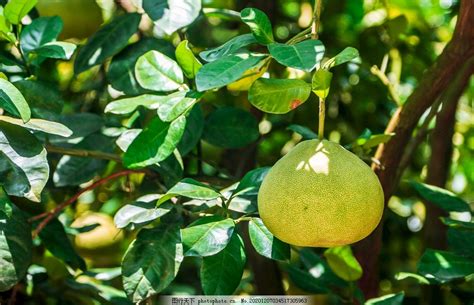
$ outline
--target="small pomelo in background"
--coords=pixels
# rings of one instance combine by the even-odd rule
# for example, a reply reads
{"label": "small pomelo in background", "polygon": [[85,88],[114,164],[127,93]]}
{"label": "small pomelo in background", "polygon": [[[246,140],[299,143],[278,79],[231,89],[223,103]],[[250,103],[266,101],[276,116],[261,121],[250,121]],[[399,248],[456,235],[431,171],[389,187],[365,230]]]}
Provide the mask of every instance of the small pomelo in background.
{"label": "small pomelo in background", "polygon": [[378,178],[367,164],[338,144],[325,140],[310,140],[300,143],[274,165],[265,178],[261,186],[258,197],[258,206],[260,215],[267,228],[278,238],[288,243],[299,246],[318,247],[332,247],[354,243],[368,236],[376,227],[381,219],[384,207],[384,194]]}

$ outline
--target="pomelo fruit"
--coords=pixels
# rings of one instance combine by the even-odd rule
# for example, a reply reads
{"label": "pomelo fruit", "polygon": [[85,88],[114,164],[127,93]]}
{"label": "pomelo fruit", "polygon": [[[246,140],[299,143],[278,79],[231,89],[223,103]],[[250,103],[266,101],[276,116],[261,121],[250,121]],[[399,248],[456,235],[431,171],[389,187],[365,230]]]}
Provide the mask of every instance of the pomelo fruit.
{"label": "pomelo fruit", "polygon": [[380,182],[370,167],[356,156],[338,144],[325,140],[309,140],[298,144],[272,167],[262,183],[258,196],[258,206],[260,215],[267,228],[278,238],[283,241],[297,246],[320,247],[332,247],[354,243],[368,236],[376,227],[381,219],[384,207],[384,195]]}

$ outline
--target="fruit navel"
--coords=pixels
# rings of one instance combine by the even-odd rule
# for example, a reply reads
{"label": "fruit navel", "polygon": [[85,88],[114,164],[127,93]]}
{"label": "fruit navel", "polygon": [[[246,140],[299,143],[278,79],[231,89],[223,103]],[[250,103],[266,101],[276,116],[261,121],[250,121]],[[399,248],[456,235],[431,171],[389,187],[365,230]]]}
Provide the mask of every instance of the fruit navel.
{"label": "fruit navel", "polygon": [[382,188],[377,177],[367,164],[338,144],[325,140],[308,140],[300,143],[274,165],[265,178],[261,186],[258,197],[258,204],[260,216],[267,227],[276,237],[288,243],[299,246],[318,247],[330,247],[354,243],[366,237],[376,228],[382,216],[384,205],[384,197]]}

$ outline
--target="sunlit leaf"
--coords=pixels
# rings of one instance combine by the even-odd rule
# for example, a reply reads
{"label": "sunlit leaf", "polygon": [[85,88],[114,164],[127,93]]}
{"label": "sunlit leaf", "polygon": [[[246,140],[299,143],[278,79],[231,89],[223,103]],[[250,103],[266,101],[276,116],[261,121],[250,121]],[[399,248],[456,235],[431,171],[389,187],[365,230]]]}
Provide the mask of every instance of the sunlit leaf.
{"label": "sunlit leaf", "polygon": [[272,235],[270,231],[266,227],[263,222],[260,218],[252,218],[249,224],[249,234],[251,242],[257,252],[262,255],[268,258],[276,260],[287,261],[290,259],[290,246]]}
{"label": "sunlit leaf", "polygon": [[474,273],[474,260],[450,252],[438,250],[427,249],[419,261],[417,267],[418,273],[431,280],[434,280],[441,283],[463,278]]}
{"label": "sunlit leaf", "polygon": [[463,212],[467,212],[471,210],[467,202],[462,199],[451,192],[442,188],[436,186],[415,182],[410,182],[411,185],[417,192],[422,198],[436,205],[444,210],[448,211]]}
{"label": "sunlit leaf", "polygon": [[353,255],[350,246],[340,246],[327,249],[324,253],[330,267],[338,276],[347,281],[354,281],[359,279],[362,275],[362,268],[359,263]]}
{"label": "sunlit leaf", "polygon": [[327,70],[323,69],[319,69],[313,74],[312,83],[312,89],[313,91],[319,98],[324,99],[328,96],[330,88],[332,77],[332,73]]}
{"label": "sunlit leaf", "polygon": [[0,107],[4,109],[12,114],[20,117],[26,123],[31,117],[31,111],[28,104],[25,99],[21,92],[11,83],[7,80],[0,78]]}
{"label": "sunlit leaf", "polygon": [[[159,36],[170,35],[176,31],[191,24],[199,15],[201,8],[201,0],[159,0],[154,3],[154,9],[150,17],[152,17],[155,21],[154,33]],[[150,8],[147,13],[151,11]]]}
{"label": "sunlit leaf", "polygon": [[366,305],[402,305],[404,298],[404,292],[399,292],[401,293],[385,295],[381,297],[368,300],[365,304]]}
{"label": "sunlit leaf", "polygon": [[272,57],[281,64],[285,66],[310,72],[319,64],[323,57],[325,50],[324,46],[320,40],[308,40],[292,45],[278,43],[270,44],[268,48]]}
{"label": "sunlit leaf", "polygon": [[195,77],[202,65],[199,61],[194,55],[194,54],[190,48],[187,39],[179,43],[176,49],[176,58],[178,63],[182,69],[184,73],[187,78],[191,79],[195,78]]}
{"label": "sunlit leaf", "polygon": [[260,43],[266,45],[274,42],[273,34],[273,30],[269,19],[267,15],[262,11],[255,8],[246,8],[241,11],[241,18],[243,22],[247,24],[250,28],[255,39]]}
{"label": "sunlit leaf", "polygon": [[13,24],[19,24],[20,22],[29,12],[37,3],[37,0],[10,0],[5,6],[4,10],[4,14],[8,21],[12,23]]}
{"label": "sunlit leaf", "polygon": [[225,56],[230,55],[236,53],[243,48],[249,45],[257,43],[256,39],[254,38],[253,34],[244,34],[235,37],[231,39],[224,44],[218,47],[209,50],[203,51],[199,54],[201,58],[208,62],[211,62],[219,59]]}
{"label": "sunlit leaf", "polygon": [[136,63],[135,70],[135,75],[139,83],[143,88],[156,91],[170,91],[179,88],[183,83],[184,79],[182,70],[176,62],[167,56],[157,51],[152,50],[139,57]]}

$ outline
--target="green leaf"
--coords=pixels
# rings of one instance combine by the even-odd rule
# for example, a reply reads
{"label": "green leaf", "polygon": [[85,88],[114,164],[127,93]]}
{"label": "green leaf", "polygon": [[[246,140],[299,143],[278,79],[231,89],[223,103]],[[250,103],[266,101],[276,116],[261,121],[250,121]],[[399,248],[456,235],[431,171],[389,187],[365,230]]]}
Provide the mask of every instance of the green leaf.
{"label": "green leaf", "polygon": [[204,127],[204,117],[200,106],[195,104],[187,117],[186,127],[181,140],[178,145],[178,149],[181,155],[184,156],[186,155],[194,149],[200,140],[201,138]]}
{"label": "green leaf", "polygon": [[250,171],[243,177],[231,195],[233,196],[244,193],[247,195],[257,195],[260,187],[262,183],[270,168],[268,167],[262,167]]}
{"label": "green leaf", "polygon": [[308,292],[316,294],[324,294],[328,292],[328,288],[323,285],[320,281],[307,271],[299,269],[293,265],[289,265],[287,269],[288,275],[290,279],[295,285]]}
{"label": "green leaf", "polygon": [[67,235],[63,225],[59,220],[54,219],[46,225],[42,231],[40,231],[39,236],[44,246],[57,258],[68,264],[71,268],[76,269],[86,270],[86,265],[84,260],[77,254],[70,241]]}
{"label": "green leaf", "polygon": [[308,273],[314,278],[313,281],[317,281],[318,285],[329,289],[333,287],[339,287],[344,288],[349,286],[349,284],[334,273],[327,262],[311,248],[304,248],[300,250],[300,259]]}
{"label": "green leaf", "polygon": [[163,204],[156,208],[156,201],[162,196],[158,194],[150,194],[148,195],[142,196],[135,201],[122,207],[115,215],[114,218],[115,225],[120,229],[129,227],[132,230],[143,225],[145,225],[154,220],[157,219],[171,211],[173,204],[169,203]]}
{"label": "green leaf", "polygon": [[157,51],[152,50],[139,57],[135,67],[135,75],[140,86],[146,89],[157,91],[171,91],[179,88],[184,83],[183,73],[178,64],[173,60],[167,56]]}
{"label": "green leaf", "polygon": [[313,91],[319,98],[324,99],[328,96],[330,88],[332,78],[333,74],[329,71],[324,69],[319,69],[313,74],[312,83],[312,89]]}
{"label": "green leaf", "polygon": [[177,119],[170,123],[164,122],[157,117],[154,118],[148,125],[134,140],[130,145],[123,157],[124,165],[130,168],[135,168],[149,166],[164,160],[173,153],[183,134],[186,123],[186,119],[183,115],[177,118]]}
{"label": "green leaf", "polygon": [[352,47],[346,47],[346,48],[334,57],[328,60],[324,65],[324,69],[329,69],[333,67],[350,61],[360,56],[358,50]]}
{"label": "green leaf", "polygon": [[198,100],[203,94],[197,92],[191,91],[179,91],[172,94],[167,97],[167,98],[158,109],[158,115],[160,119],[166,122],[172,121],[184,113],[186,113]]}
{"label": "green leaf", "polygon": [[[0,292],[6,291],[10,289],[22,279],[25,275],[32,259],[33,247],[31,233],[31,227],[26,217],[23,212],[10,202],[6,197],[0,198],[0,206],[4,206],[0,211]],[[4,212],[9,209],[9,213]]]}
{"label": "green leaf", "polygon": [[209,216],[207,217],[203,217],[192,223],[186,228],[181,230],[182,241],[185,256],[209,256],[214,255],[223,250],[229,242],[233,233],[235,225],[233,220],[229,218],[225,219],[219,216]]}
{"label": "green leaf", "polygon": [[231,39],[222,45],[218,47],[209,50],[203,51],[199,54],[201,58],[208,62],[212,62],[221,58],[235,53],[245,47],[249,45],[257,43],[257,41],[252,34],[244,34],[235,37]]}
{"label": "green leaf", "polygon": [[240,53],[241,54],[230,55],[219,59],[203,66],[199,71],[196,77],[196,84],[198,91],[205,91],[222,87],[238,80],[243,76],[246,71],[257,66],[266,56],[262,54]]}
{"label": "green leaf", "polygon": [[377,298],[369,299],[366,303],[365,301],[365,305],[402,305],[404,298],[404,292],[399,292],[401,293],[387,295]]}
{"label": "green leaf", "polygon": [[0,121],[0,183],[9,195],[23,197],[36,202],[41,202],[41,193],[49,177],[49,167],[46,156],[46,151],[38,140],[28,131],[21,127]]}
{"label": "green leaf", "polygon": [[16,37],[14,33],[12,31],[12,26],[11,24],[4,15],[4,10],[2,6],[0,6],[0,40],[3,39],[13,43],[17,42],[16,41]]}
{"label": "green leaf", "polygon": [[167,96],[156,95],[148,94],[144,94],[139,96],[127,98],[124,98],[110,102],[106,107],[104,111],[105,113],[122,114],[127,114],[131,113],[136,110],[140,105],[148,109],[158,109],[163,102],[163,101],[167,99]]}
{"label": "green leaf", "polygon": [[362,275],[362,268],[354,256],[350,247],[351,246],[341,246],[327,249],[324,253],[330,267],[338,276],[347,281],[354,281],[359,279]]}
{"label": "green leaf", "polygon": [[169,1],[163,0],[143,0],[142,7],[143,5],[143,9],[148,16],[153,20],[157,20],[161,18],[165,13],[165,11],[169,9],[168,2]]}
{"label": "green leaf", "polygon": [[241,11],[241,17],[242,21],[248,25],[253,35],[258,42],[265,45],[270,44],[274,42],[273,31],[271,23],[267,15],[262,11],[258,9],[254,8],[246,8]]}
{"label": "green leaf", "polygon": [[466,229],[470,230],[474,230],[474,222],[466,222],[453,219],[445,217],[442,217],[441,220],[444,224],[450,227],[455,228]]}
{"label": "green leaf", "polygon": [[452,251],[457,254],[474,257],[474,231],[470,230],[466,230],[457,228],[449,228],[447,232],[447,237],[449,248]]}
{"label": "green leaf", "polygon": [[136,13],[129,13],[120,16],[103,26],[94,34],[89,38],[85,46],[80,49],[77,55],[74,68],[76,74],[83,72],[94,66],[101,64],[108,58],[116,54],[126,46],[130,37],[137,31],[141,17],[141,15]]}
{"label": "green leaf", "polygon": [[182,196],[195,199],[205,200],[209,200],[219,198],[221,195],[216,191],[210,187],[197,181],[190,178],[185,178],[170,189],[167,192],[164,196],[160,198],[157,204],[158,206],[175,196]]}
{"label": "green leaf", "polygon": [[151,50],[156,50],[172,58],[174,55],[174,47],[170,42],[163,40],[152,38],[142,38],[136,43],[129,45],[112,59],[107,74],[107,78],[114,89],[124,92],[127,95],[137,95],[145,93],[145,89],[141,88],[135,76],[135,66],[139,57]]}
{"label": "green leaf", "polygon": [[251,242],[257,252],[263,256],[271,259],[284,261],[288,261],[290,258],[290,246],[276,238],[266,227],[263,222],[260,218],[252,218],[249,224],[249,234]]}
{"label": "green leaf", "polygon": [[61,32],[63,28],[63,23],[60,17],[55,16],[53,17],[42,17],[35,19],[27,26],[22,30],[20,37],[20,45],[22,50],[25,55],[36,49],[48,43],[55,41]]}
{"label": "green leaf", "polygon": [[[74,132],[70,139],[82,138],[97,132],[101,130],[104,125],[104,119],[100,116],[96,114],[83,112],[85,113],[75,113],[61,116],[58,120],[60,123],[66,126]],[[64,138],[58,138],[60,139],[50,137],[51,142],[64,142]]]}
{"label": "green leaf", "polygon": [[4,109],[14,115],[20,116],[23,121],[26,122],[31,118],[31,111],[25,99],[22,94],[13,84],[6,80],[0,77],[0,107]]}
{"label": "green leaf", "polygon": [[312,39],[313,40],[308,40],[292,45],[282,44],[278,43],[270,44],[268,47],[271,55],[276,61],[285,66],[310,72],[319,64],[323,57],[325,50],[324,46],[321,41]]}
{"label": "green leaf", "polygon": [[317,139],[317,134],[310,129],[304,126],[293,124],[291,125],[286,128],[301,135],[304,141],[305,140]]}
{"label": "green leaf", "polygon": [[52,84],[40,81],[28,79],[14,82],[13,84],[23,95],[31,109],[32,116],[39,118],[50,120],[54,120],[58,119],[64,105],[64,101],[59,91]]}
{"label": "green leaf", "polygon": [[460,279],[473,274],[474,272],[474,260],[450,252],[437,250],[427,249],[418,263],[417,269],[420,274],[429,279],[442,283],[448,282],[453,280]]}
{"label": "green leaf", "polygon": [[214,145],[225,148],[239,148],[247,145],[257,140],[259,136],[258,122],[253,115],[246,111],[238,108],[230,107],[224,107],[218,109],[210,114],[206,119],[206,121],[203,136],[204,140]]}
{"label": "green leaf", "polygon": [[178,45],[176,49],[176,58],[178,63],[183,70],[186,77],[190,79],[194,79],[199,70],[203,66],[196,57],[192,51],[189,46],[188,40],[182,40]]}
{"label": "green leaf", "polygon": [[123,287],[129,298],[134,302],[139,302],[162,291],[172,282],[178,271],[183,258],[183,247],[181,243],[180,231],[178,227],[169,225],[163,225],[153,229],[142,229],[139,233],[136,239],[129,247],[124,256],[122,263],[122,269]]}
{"label": "green leaf", "polygon": [[429,285],[430,283],[426,278],[420,275],[414,273],[404,272],[400,272],[395,275],[395,279],[399,281],[402,280],[410,278],[415,280],[420,284]]}
{"label": "green leaf", "polygon": [[450,212],[469,212],[470,210],[469,204],[462,199],[457,196],[453,193],[447,190],[431,185],[415,182],[410,182],[410,185],[416,190],[420,197],[434,204],[444,210]]}
{"label": "green leaf", "polygon": [[167,8],[166,13],[162,14],[163,15],[157,14],[160,18],[154,22],[155,26],[154,31],[155,35],[161,36],[170,35],[176,31],[191,24],[194,20],[198,17],[201,10],[201,0],[158,0],[157,3],[163,3],[167,2]]}
{"label": "green leaf", "polygon": [[290,111],[296,108],[306,101],[310,95],[311,91],[311,85],[302,80],[292,79],[269,79],[261,78],[254,82],[249,91],[248,97],[253,106],[267,113],[280,114],[288,113]]}
{"label": "green leaf", "polygon": [[51,58],[65,60],[69,60],[72,56],[76,48],[75,44],[67,42],[62,42],[54,41],[45,44],[31,52],[34,53],[38,56],[44,58]]}
{"label": "green leaf", "polygon": [[242,238],[235,232],[232,236],[230,241],[224,250],[212,256],[204,257],[201,268],[200,273],[202,288],[205,295],[232,295],[240,283],[243,273],[246,261],[244,246]]}
{"label": "green leaf", "polygon": [[386,143],[396,134],[394,133],[390,133],[388,134],[381,134],[371,135],[367,138],[363,137],[358,138],[355,142],[351,144],[351,147],[355,147],[359,146],[367,150],[377,146],[381,144]]}
{"label": "green leaf", "polygon": [[30,119],[26,124],[21,120],[6,116],[0,116],[0,121],[6,122],[12,124],[20,126],[30,130],[41,131],[50,134],[58,135],[64,137],[68,137],[72,135],[72,131],[69,128],[62,124],[55,122],[39,119]]}
{"label": "green leaf", "polygon": [[8,21],[12,23],[13,24],[19,24],[21,21],[37,3],[37,0],[10,0],[6,5],[4,10],[4,14]]}

